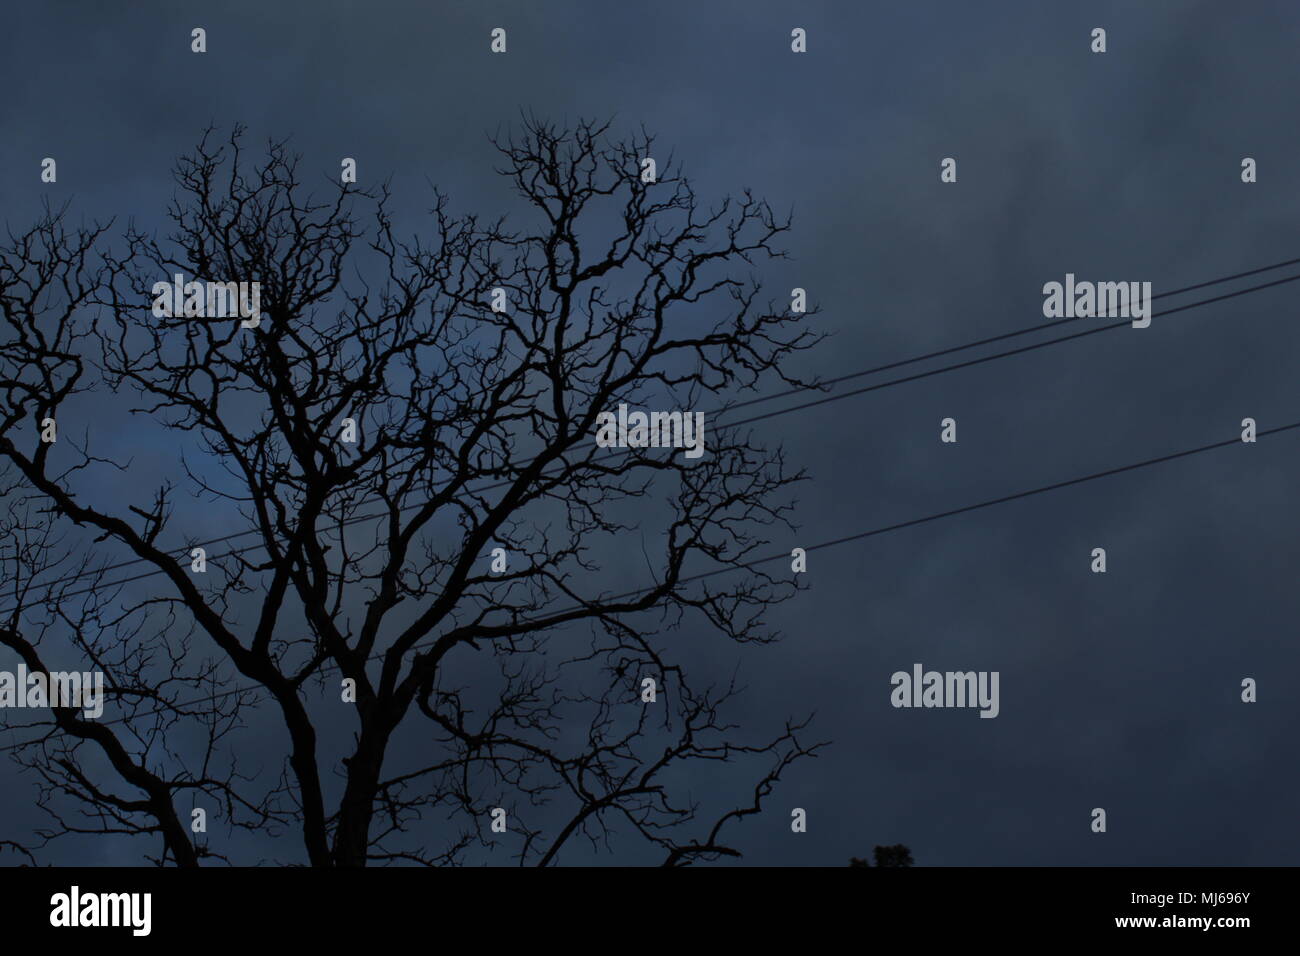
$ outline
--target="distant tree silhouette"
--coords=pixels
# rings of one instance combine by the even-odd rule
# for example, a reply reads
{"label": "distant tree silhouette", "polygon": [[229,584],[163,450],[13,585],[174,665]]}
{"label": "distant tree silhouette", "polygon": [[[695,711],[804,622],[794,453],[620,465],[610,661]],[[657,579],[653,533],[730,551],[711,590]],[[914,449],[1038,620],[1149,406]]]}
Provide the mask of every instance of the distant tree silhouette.
{"label": "distant tree silhouette", "polygon": [[[887,846],[875,846],[873,853],[876,867],[911,867],[914,863],[909,847],[901,844]],[[871,863],[865,859],[852,857],[848,865],[852,867],[870,867]]]}
{"label": "distant tree silhouette", "polygon": [[[667,866],[739,855],[723,828],[759,810],[789,764],[818,751],[796,719],[749,743],[722,714],[736,684],[695,687],[680,659],[711,632],[738,643],[774,640],[764,612],[798,590],[787,567],[771,574],[746,563],[788,542],[794,484],[806,476],[744,433],[712,426],[703,458],[671,448],[601,449],[594,442],[598,415],[618,408],[715,410],[737,389],[802,383],[784,371],[785,359],[817,341],[788,303],[760,305],[756,269],[790,225],[749,193],[706,206],[665,155],[652,182],[642,176],[653,138],[610,139],[606,125],[583,122],[567,130],[527,117],[519,137],[494,138],[504,176],[530,213],[523,224],[453,215],[437,191],[427,238],[395,239],[387,185],[368,190],[335,182],[324,200],[308,195],[282,142],[250,166],[237,130],[219,147],[210,132],[177,166],[170,238],[131,229],[121,250],[104,250],[104,226],[69,228],[60,209],[0,249],[0,579],[5,603],[0,638],[32,670],[96,668],[107,676],[108,709],[102,722],[69,708],[27,712],[14,757],[38,777],[39,803],[54,823],[26,844],[98,833],[146,838],[148,860],[190,866],[234,851],[191,827],[192,810],[206,807],[210,824],[297,837],[287,859],[320,867],[461,862],[474,844],[539,866],[555,863],[580,839],[601,851],[628,835]],[[152,286],[179,273],[199,283],[260,282],[262,323],[250,329],[227,317],[151,315]],[[686,765],[744,764],[746,798],[702,811]],[[255,538],[209,554],[203,574],[190,566],[197,536],[182,523],[200,507]],[[130,443],[106,449],[94,409],[132,397]],[[634,556],[646,583],[601,573],[602,563]],[[57,443],[38,440],[42,420],[57,419]],[[657,702],[642,703],[642,680],[657,681]],[[506,810],[506,833],[489,830],[494,809]],[[344,419],[356,423],[356,444],[339,441]],[[159,474],[168,447],[180,478]],[[176,517],[185,494],[204,501]],[[117,579],[152,573],[126,590]],[[508,566],[489,569],[497,547]]]}

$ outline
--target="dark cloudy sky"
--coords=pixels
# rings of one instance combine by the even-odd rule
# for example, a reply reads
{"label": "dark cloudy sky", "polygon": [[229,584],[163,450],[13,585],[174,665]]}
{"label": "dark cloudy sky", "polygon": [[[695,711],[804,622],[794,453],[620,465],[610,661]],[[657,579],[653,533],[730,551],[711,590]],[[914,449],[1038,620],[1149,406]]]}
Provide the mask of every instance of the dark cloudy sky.
{"label": "dark cloudy sky", "polygon": [[[832,340],[799,361],[800,370],[830,377],[1043,322],[1041,285],[1064,277],[1150,281],[1158,293],[1300,255],[1300,136],[1291,108],[1300,85],[1300,9],[1293,2],[999,3],[560,2],[188,2],[10,5],[0,32],[0,207],[10,228],[29,225],[43,196],[72,200],[74,213],[161,228],[175,160],[209,124],[246,123],[253,141],[285,136],[319,177],[337,176],[339,156],[357,156],[362,182],[390,178],[404,226],[414,228],[436,182],[462,210],[490,216],[514,208],[484,134],[516,122],[522,107],[558,121],[613,116],[620,131],[646,127],[673,149],[704,198],[750,187],[795,217],[790,259],[762,273],[773,293],[806,287]],[[734,718],[754,727],[815,708],[817,733],[835,745],[790,774],[765,813],[732,833],[750,865],[840,864],[880,843],[907,843],[923,865],[1294,864],[1300,861],[1296,811],[1297,527],[1300,432],[1292,432],[809,554],[810,590],[774,614],[787,639],[771,648],[715,649],[720,667],[739,659],[749,690]],[[1264,429],[1300,420],[1296,283],[1170,317],[767,420],[755,432],[814,474],[801,493],[795,546],[815,543],[1224,439],[1249,415]],[[1002,713],[891,708],[889,676],[917,662],[939,670],[999,670]],[[33,825],[33,780],[0,763],[0,840]],[[53,863],[134,862],[134,850],[86,842],[50,851]],[[119,420],[94,422],[106,441],[132,442]],[[489,30],[508,29],[508,55],[488,53]],[[43,156],[58,158],[58,185],[39,184]],[[808,833],[790,833],[789,808],[808,809]],[[958,420],[958,444],[939,443],[939,421]],[[1093,547],[1107,548],[1108,574],[1088,572]],[[957,158],[958,183],[940,184],[939,161]],[[1089,832],[1091,808],[1107,808],[1108,833]],[[809,53],[790,53],[791,28],[807,29]],[[207,29],[208,54],[189,52],[192,27]],[[1259,680],[1259,703],[1240,702],[1243,677]],[[170,454],[163,443],[134,449],[140,463]],[[1258,160],[1258,183],[1240,183],[1243,156]],[[1089,32],[1105,27],[1109,52],[1091,54]]]}

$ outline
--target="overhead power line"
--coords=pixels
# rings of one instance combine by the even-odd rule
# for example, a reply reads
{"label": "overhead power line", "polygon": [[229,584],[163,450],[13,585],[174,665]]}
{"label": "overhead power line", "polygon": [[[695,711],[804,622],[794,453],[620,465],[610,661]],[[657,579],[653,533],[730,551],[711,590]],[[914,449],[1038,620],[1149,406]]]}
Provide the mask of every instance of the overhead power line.
{"label": "overhead power line", "polygon": [[[1070,334],[897,378],[731,422],[722,422],[724,427],[737,427],[1002,359],[1128,326],[1130,320],[1121,320]],[[715,414],[723,414],[764,401],[814,390],[830,385],[986,345],[1081,320],[1073,318],[1054,321],[855,372],[812,385],[729,405]],[[1300,275],[1294,275],[1152,313],[1152,318],[1163,317],[1300,280]],[[1170,297],[1300,263],[1300,257],[1191,285],[1152,296],[1152,300]],[[147,559],[136,557],[33,585],[44,590],[47,599],[56,586],[145,563]],[[195,547],[207,548],[260,534],[260,529],[252,528],[186,546],[173,552],[180,561]],[[60,597],[72,597],[149,578],[161,573],[155,566],[144,572],[65,593]],[[336,527],[346,527],[387,517],[388,511],[354,516],[337,523]],[[211,557],[213,562],[261,549],[265,546],[261,541]],[[508,486],[512,482],[504,480],[467,490],[473,495]],[[422,508],[422,503],[414,503],[401,508],[401,512]],[[601,458],[615,457],[626,452],[617,450]],[[10,607],[0,612],[7,615],[16,608]]]}
{"label": "overhead power line", "polygon": [[[898,378],[740,420],[726,423],[726,427],[735,427],[760,421],[780,415],[815,407],[840,400],[962,369],[979,365],[1109,331],[1130,326],[1130,320],[1125,320],[1092,327],[1082,331],[981,357]],[[1245,294],[1286,284],[1300,280],[1300,275],[1294,275],[1221,295],[1152,313],[1152,318],[1165,317],[1188,310],[1234,298]],[[1078,321],[1076,318],[1063,321]]]}
{"label": "overhead power line", "polygon": [[[816,387],[832,386],[843,382],[929,360],[1026,335],[1078,321],[1078,318],[1064,318],[934,351],[824,380],[816,386],[795,388],[730,404],[727,410],[733,410],[776,399],[802,393]],[[1163,292],[1152,296],[1154,301],[1221,284],[1300,263],[1300,257]],[[1167,311],[1159,314],[1171,314]]]}
{"label": "overhead power line", "polygon": [[[879,527],[809,545],[803,549],[807,552],[820,551],[979,510],[1197,455],[1242,443],[1239,436],[1057,482]],[[787,550],[760,558],[682,577],[677,583],[686,584],[781,560],[790,560],[791,553]],[[128,719],[151,716],[172,708],[183,708],[216,701],[236,694],[259,691],[260,685],[237,687],[164,708],[159,707]],[[1292,423],[1258,431],[1256,439],[1300,429],[1300,420]],[[639,588],[597,599],[606,603],[643,595],[653,588]],[[43,737],[36,737],[0,747],[1,753],[38,743]],[[547,616],[557,616],[584,609],[585,605],[574,605],[551,613]],[[376,652],[366,660],[371,661],[381,660],[385,652]],[[332,662],[321,669],[322,676],[335,668]],[[106,724],[123,723],[128,717],[100,722]],[[415,645],[413,649],[428,647],[430,642]]]}

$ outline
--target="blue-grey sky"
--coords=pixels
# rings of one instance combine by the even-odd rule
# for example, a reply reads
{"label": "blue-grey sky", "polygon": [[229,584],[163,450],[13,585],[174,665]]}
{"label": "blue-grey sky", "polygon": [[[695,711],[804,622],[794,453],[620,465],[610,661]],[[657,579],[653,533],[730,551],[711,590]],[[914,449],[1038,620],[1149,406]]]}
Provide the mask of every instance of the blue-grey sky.
{"label": "blue-grey sky", "polygon": [[[1291,2],[989,3],[662,2],[649,5],[546,2],[204,2],[12,5],[0,41],[0,207],[11,229],[31,224],[43,198],[71,201],[73,214],[161,229],[175,161],[208,125],[247,124],[250,143],[287,136],[311,176],[336,177],[340,156],[356,156],[362,183],[390,180],[400,228],[416,229],[435,182],[459,210],[490,216],[516,208],[485,134],[517,122],[522,108],[557,121],[613,116],[617,130],[651,129],[708,198],[748,187],[794,217],[789,259],[759,273],[773,294],[806,287],[830,341],[796,360],[797,371],[831,377],[1042,322],[1042,284],[1064,278],[1150,281],[1157,293],[1300,255],[1300,136],[1287,108],[1300,84],[1300,10]],[[748,865],[838,865],[880,843],[907,843],[920,865],[1282,865],[1300,862],[1293,735],[1299,725],[1295,522],[1300,433],[1292,432],[809,554],[808,591],[773,613],[786,638],[778,646],[731,648],[705,631],[680,634],[724,674],[738,661],[749,691],[731,717],[754,728],[816,709],[815,733],[834,745],[789,773],[764,814],[731,832]],[[1153,322],[769,419],[754,432],[813,475],[801,491],[793,547],[827,540],[1235,436],[1248,415],[1264,429],[1300,420],[1294,286],[1281,286]],[[918,662],[938,670],[999,670],[1001,714],[890,707],[890,674]],[[132,450],[137,476],[175,463],[160,430],[141,445],[129,422],[106,415],[92,424],[105,443]],[[0,763],[2,840],[34,825],[34,779]],[[139,848],[88,840],[50,848],[52,863],[136,862]],[[201,537],[230,531],[196,512],[191,527]],[[491,28],[508,30],[508,54],[489,53]],[[57,157],[58,183],[41,184],[39,161]],[[942,418],[958,420],[958,443],[939,442]],[[808,810],[807,833],[790,832],[790,808]],[[208,53],[190,53],[190,29],[206,29]],[[790,52],[791,28],[807,29],[808,53]],[[1259,680],[1259,702],[1240,701],[1242,678]],[[1089,572],[1093,547],[1108,551],[1107,574]],[[1092,28],[1107,29],[1107,53],[1089,52]],[[1107,833],[1090,832],[1091,808],[1107,809]],[[958,182],[940,183],[942,158],[957,159]],[[1258,161],[1258,183],[1240,182],[1245,156]],[[255,837],[229,838],[256,857]]]}

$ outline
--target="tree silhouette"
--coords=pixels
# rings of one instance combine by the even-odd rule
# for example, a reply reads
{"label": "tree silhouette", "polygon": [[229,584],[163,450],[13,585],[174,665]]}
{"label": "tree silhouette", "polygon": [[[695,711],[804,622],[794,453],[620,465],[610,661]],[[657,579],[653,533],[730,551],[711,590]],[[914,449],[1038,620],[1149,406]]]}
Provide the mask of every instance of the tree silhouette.
{"label": "tree silhouette", "polygon": [[[599,413],[628,408],[710,411],[763,382],[800,383],[783,369],[787,357],[816,343],[801,314],[759,302],[760,283],[739,274],[783,253],[774,244],[790,225],[748,192],[706,208],[671,160],[649,181],[642,162],[655,146],[645,132],[616,141],[603,123],[557,126],[526,116],[518,133],[492,139],[527,221],[454,214],[437,190],[424,237],[398,239],[388,189],[334,183],[323,200],[299,182],[300,159],[276,142],[251,165],[238,127],[221,143],[211,129],[178,165],[168,238],[130,226],[115,246],[105,225],[72,227],[60,208],[0,248],[0,464],[3,468],[1,641],[32,671],[91,668],[104,672],[108,703],[101,721],[68,707],[25,712],[10,753],[38,779],[38,802],[53,823],[22,844],[27,854],[64,835],[144,836],[150,861],[189,866],[235,852],[193,825],[196,808],[227,826],[302,841],[276,858],[318,866],[464,862],[476,845],[544,866],[589,844],[672,865],[739,855],[723,831],[760,808],[788,766],[823,746],[803,741],[804,717],[747,743],[723,715],[736,681],[695,686],[684,663],[711,634],[739,643],[775,640],[765,612],[798,591],[795,581],[746,564],[787,539],[799,470],[710,414],[706,455],[691,459],[675,448],[600,449],[594,439]],[[259,282],[262,322],[249,329],[227,316],[152,314],[153,286],[179,273],[191,282]],[[692,797],[691,768],[727,763],[751,773],[743,798],[714,808]],[[194,524],[233,532],[228,547],[204,546]],[[40,439],[43,421],[57,422],[57,441]],[[120,413],[130,436],[104,422]]]}
{"label": "tree silhouette", "polygon": [[[911,867],[914,863],[910,850],[906,845],[898,844],[897,845],[883,846],[877,845],[873,851],[876,868],[887,867]],[[866,859],[851,857],[848,866],[853,867],[869,867],[873,865]]]}

